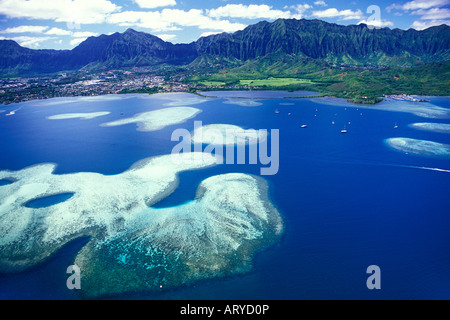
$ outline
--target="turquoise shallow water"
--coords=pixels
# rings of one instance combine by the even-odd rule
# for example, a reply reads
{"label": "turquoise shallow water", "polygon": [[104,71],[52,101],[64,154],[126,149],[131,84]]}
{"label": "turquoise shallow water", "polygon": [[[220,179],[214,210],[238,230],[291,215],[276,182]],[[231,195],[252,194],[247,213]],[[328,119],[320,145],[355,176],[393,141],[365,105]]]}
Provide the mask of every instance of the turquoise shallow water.
{"label": "turquoise shallow water", "polygon": [[[271,200],[283,216],[286,232],[277,244],[257,254],[251,271],[243,275],[205,281],[157,294],[126,295],[118,298],[183,299],[383,299],[450,298],[450,225],[448,192],[450,185],[450,160],[445,156],[427,156],[395,150],[386,143],[386,139],[399,137],[450,144],[450,136],[445,133],[418,130],[410,127],[410,123],[427,122],[450,123],[446,113],[450,105],[449,97],[430,97],[431,104],[408,105],[404,102],[387,101],[378,106],[355,106],[338,99],[279,99],[287,93],[265,93],[264,99],[250,100],[256,103],[241,103],[231,98],[245,93],[213,93],[219,98],[203,98],[187,94],[148,96],[110,96],[94,98],[61,98],[1,107],[6,110],[22,108],[13,116],[0,115],[0,170],[18,170],[28,166],[46,162],[57,163],[57,174],[77,172],[96,172],[108,175],[121,173],[143,158],[169,153],[176,143],[169,140],[175,128],[194,129],[194,121],[202,120],[203,125],[222,123],[237,125],[247,129],[280,129],[280,170],[275,176],[263,176],[269,183]],[[52,259],[28,271],[12,275],[0,275],[0,299],[20,298],[79,299],[79,295],[65,287],[66,269],[87,239],[79,239],[67,245]],[[103,123],[164,107],[188,105],[202,110],[194,119],[153,132],[138,132],[135,124],[116,127],[101,127]],[[182,172],[179,177],[179,185],[173,194],[159,202],[156,207],[177,206],[192,200],[200,182],[214,175],[235,172],[259,175],[261,164],[255,165],[224,165],[197,171]],[[382,290],[372,291],[366,288],[367,266],[376,264],[381,268]],[[91,120],[70,119],[62,120],[47,120],[49,116],[67,113],[89,113],[103,111],[111,113]],[[261,92],[245,92],[246,97],[262,98]],[[347,134],[339,133],[345,126]],[[7,183],[0,181],[0,188]]]}

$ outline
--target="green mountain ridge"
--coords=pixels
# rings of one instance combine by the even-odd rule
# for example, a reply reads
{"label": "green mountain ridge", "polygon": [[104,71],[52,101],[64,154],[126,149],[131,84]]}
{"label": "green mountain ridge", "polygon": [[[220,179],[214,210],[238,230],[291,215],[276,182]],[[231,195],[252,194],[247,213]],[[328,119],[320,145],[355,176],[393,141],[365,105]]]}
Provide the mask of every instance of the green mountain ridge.
{"label": "green mountain ridge", "polygon": [[[72,50],[34,50],[22,47],[10,40],[0,40],[0,69],[2,77],[31,76],[67,71],[83,70],[91,72],[138,67],[151,67],[156,73],[160,72],[168,76],[175,73],[189,75],[187,82],[192,84],[211,83],[223,83],[227,85],[247,85],[256,79],[283,78],[296,80],[276,81],[276,87],[290,90],[309,89],[358,100],[365,96],[366,101],[374,102],[381,94],[401,93],[427,94],[431,92],[448,95],[450,48],[450,27],[445,24],[420,31],[383,28],[371,28],[364,24],[346,26],[315,20],[279,19],[273,22],[262,21],[237,32],[212,35],[188,44],[172,44],[152,35],[130,29],[122,33],[89,38]],[[267,85],[258,86],[262,89],[270,88],[275,82],[266,80]]]}

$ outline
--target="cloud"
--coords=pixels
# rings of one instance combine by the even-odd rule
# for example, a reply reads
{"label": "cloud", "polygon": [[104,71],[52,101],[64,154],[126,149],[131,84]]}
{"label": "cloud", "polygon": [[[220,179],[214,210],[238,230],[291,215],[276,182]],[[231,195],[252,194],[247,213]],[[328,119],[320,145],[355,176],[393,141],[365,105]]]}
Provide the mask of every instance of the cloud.
{"label": "cloud", "polygon": [[417,30],[423,30],[433,26],[438,26],[444,24],[450,25],[450,20],[430,20],[422,21],[418,20],[420,21],[414,21],[411,27]]}
{"label": "cloud", "polygon": [[420,19],[425,20],[437,20],[450,19],[450,9],[444,8],[430,8],[432,9],[425,10],[421,9],[416,11],[414,11],[410,14],[417,15],[421,15]]}
{"label": "cloud", "polygon": [[252,4],[247,6],[242,4],[228,4],[225,6],[219,7],[215,9],[208,10],[208,16],[215,18],[230,17],[234,18],[255,19],[269,19],[286,18],[290,18],[291,14],[289,11],[275,10],[270,6],[264,4],[260,5],[256,5]]}
{"label": "cloud", "polygon": [[204,32],[199,36],[202,37],[207,37],[211,35],[219,34],[222,32]]}
{"label": "cloud", "polygon": [[188,11],[177,9],[165,9],[160,12],[158,11],[128,11],[112,14],[107,21],[113,24],[118,24],[122,26],[135,26],[143,28],[147,28],[157,32],[180,30],[180,27],[197,27],[200,29],[205,29],[216,30],[226,32],[232,32],[243,29],[246,25],[239,23],[232,23],[227,20],[214,19],[205,15],[204,11],[199,9],[192,9]]}
{"label": "cloud", "polygon": [[390,27],[394,26],[394,23],[390,21],[386,20],[382,19],[384,20],[373,20],[369,21],[365,20],[361,20],[358,24],[365,24],[369,26],[372,26],[377,28]]}
{"label": "cloud", "polygon": [[417,30],[423,30],[433,26],[436,26],[444,24],[450,25],[450,9],[446,8],[430,8],[428,9],[419,9],[411,12],[410,15],[416,15],[420,16],[420,20],[414,21],[411,27]]}
{"label": "cloud", "polygon": [[135,4],[136,2],[140,8],[149,9],[151,9],[159,7],[164,7],[177,5],[175,0],[134,0]]}
{"label": "cloud", "polygon": [[387,7],[386,10],[390,13],[393,9],[406,11],[413,10],[425,9],[434,8],[439,8],[450,4],[450,0],[414,0],[408,2],[404,4],[398,4],[394,3]]}
{"label": "cloud", "polygon": [[11,38],[0,37],[0,40],[12,40],[24,47],[33,48],[38,48],[40,45],[40,43],[48,40],[55,39],[51,37],[34,37],[24,36],[20,36],[18,37],[9,37]]}
{"label": "cloud", "polygon": [[314,5],[319,6],[326,6],[328,5],[324,2],[326,1],[320,0],[317,1],[316,2],[315,0]]}
{"label": "cloud", "polygon": [[57,35],[59,36],[70,35],[73,33],[70,31],[66,30],[54,27],[54,28],[51,29],[45,32],[45,34],[50,35]]}
{"label": "cloud", "polygon": [[75,47],[76,46],[77,46],[81,43],[87,39],[88,38],[76,38],[72,40],[71,39],[70,44]]}
{"label": "cloud", "polygon": [[313,11],[312,14],[313,17],[324,18],[338,18],[341,20],[352,20],[363,19],[364,16],[361,10],[351,11],[353,10],[348,9],[339,11],[338,9],[334,8],[329,8],[329,9],[318,11]]}
{"label": "cloud", "polygon": [[302,18],[305,11],[312,8],[312,6],[308,4],[299,4],[289,7],[295,11],[295,13],[291,14],[291,18],[300,19]]}
{"label": "cloud", "polygon": [[93,36],[97,36],[98,34],[99,33],[87,32],[76,32],[72,33],[72,36],[76,38],[87,38]]}
{"label": "cloud", "polygon": [[62,22],[84,24],[88,24],[101,23],[105,22],[107,16],[114,12],[119,11],[121,7],[114,4],[108,0],[60,0],[56,1],[50,0],[0,0],[0,14],[12,18],[18,18],[52,20],[58,22]]}
{"label": "cloud", "polygon": [[176,35],[172,34],[158,34],[154,35],[161,39],[165,41],[170,41],[176,38]]}
{"label": "cloud", "polygon": [[426,9],[436,7],[441,7],[450,3],[450,1],[448,0],[416,0],[405,3],[402,7],[403,10],[407,10]]}
{"label": "cloud", "polygon": [[25,25],[21,26],[8,28],[2,31],[0,31],[0,33],[8,33],[6,34],[15,33],[42,33],[50,27],[46,26],[34,26]]}

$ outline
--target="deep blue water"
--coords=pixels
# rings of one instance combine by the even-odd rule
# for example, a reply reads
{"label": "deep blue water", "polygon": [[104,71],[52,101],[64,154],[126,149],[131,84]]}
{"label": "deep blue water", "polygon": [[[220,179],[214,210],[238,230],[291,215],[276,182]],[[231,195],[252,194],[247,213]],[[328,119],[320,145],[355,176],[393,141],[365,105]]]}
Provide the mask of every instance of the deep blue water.
{"label": "deep blue water", "polygon": [[25,204],[26,207],[37,209],[38,208],[44,208],[52,206],[67,200],[71,198],[74,194],[72,193],[59,193],[61,194],[57,194],[44,197],[31,200],[26,203]]}
{"label": "deep blue water", "polygon": [[[170,153],[176,143],[169,140],[175,128],[194,129],[194,121],[201,120],[203,124],[228,123],[247,128],[280,130],[280,168],[277,175],[263,177],[269,182],[271,199],[283,216],[285,231],[279,243],[255,255],[252,271],[244,275],[198,282],[194,285],[158,294],[120,297],[138,299],[450,299],[450,173],[423,169],[418,167],[450,169],[450,160],[402,153],[389,148],[384,141],[392,137],[406,137],[450,144],[450,135],[416,130],[407,125],[416,122],[437,122],[450,123],[450,119],[426,119],[413,114],[319,104],[313,99],[260,99],[261,106],[249,107],[222,103],[230,98],[227,93],[222,99],[204,98],[207,102],[191,105],[204,111],[189,121],[153,132],[138,132],[135,124],[116,127],[101,127],[100,124],[139,113],[160,108],[170,100],[159,99],[166,96],[132,96],[96,98],[54,99],[1,107],[8,111],[20,108],[13,117],[0,114],[0,170],[17,170],[40,163],[49,162],[58,164],[56,173],[97,172],[110,175],[125,171],[136,161],[152,156]],[[55,257],[31,270],[13,275],[0,275],[0,299],[79,299],[78,294],[65,288],[66,269],[87,239],[81,239],[68,244]],[[260,165],[223,165],[208,169],[180,173],[180,185],[174,193],[155,206],[163,207],[181,204],[192,199],[200,182],[213,175],[231,172],[259,174]],[[89,120],[47,120],[48,116],[65,113],[95,112],[110,111],[109,115]],[[377,264],[381,269],[381,290],[368,290],[366,268]],[[431,102],[438,106],[450,108],[450,97],[431,97]],[[344,126],[349,131],[346,135],[339,132]],[[177,94],[182,100],[186,97],[199,97]],[[307,123],[308,129],[299,128]]]}

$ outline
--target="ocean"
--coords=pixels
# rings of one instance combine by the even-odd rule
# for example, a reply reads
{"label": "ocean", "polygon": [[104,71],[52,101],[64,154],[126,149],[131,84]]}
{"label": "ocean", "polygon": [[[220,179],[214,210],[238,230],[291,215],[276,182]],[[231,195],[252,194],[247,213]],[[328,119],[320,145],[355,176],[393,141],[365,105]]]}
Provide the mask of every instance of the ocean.
{"label": "ocean", "polygon": [[[291,98],[315,93],[299,92],[205,92],[206,97],[182,93],[172,94],[60,98],[0,106],[0,171],[8,170],[15,171],[43,163],[56,164],[55,174],[62,175],[80,172],[91,172],[110,176],[120,174],[142,159],[171,153],[177,142],[171,140],[172,133],[179,128],[194,131],[194,121],[202,121],[202,125],[231,124],[247,129],[279,129],[279,171],[274,175],[261,176],[268,183],[270,200],[282,217],[284,230],[280,238],[273,244],[257,252],[253,257],[250,270],[242,274],[206,279],[160,292],[130,293],[111,297],[115,299],[342,299],[450,299],[450,135],[446,132],[419,130],[409,125],[424,122],[450,124],[450,97],[423,97],[430,102],[414,102],[387,100],[378,105],[356,105],[335,98]],[[81,238],[70,242],[49,259],[27,270],[11,274],[0,274],[0,299],[83,299],[81,293],[66,288],[66,270],[89,239]],[[201,182],[213,176],[230,173],[243,173],[260,176],[261,163],[255,164],[226,164],[180,173],[178,185],[174,192],[154,205],[155,208],[176,207],[192,201]],[[139,130],[136,123],[114,126],[104,124],[158,109],[185,106],[202,110],[183,122],[174,124],[152,131]],[[381,289],[370,290],[367,286],[367,268],[373,265],[380,267]],[[100,113],[91,118],[70,117],[50,119],[56,115]],[[0,179],[0,189],[12,182]],[[440,145],[421,144],[416,141],[432,141]],[[72,195],[63,194],[62,202]]]}

